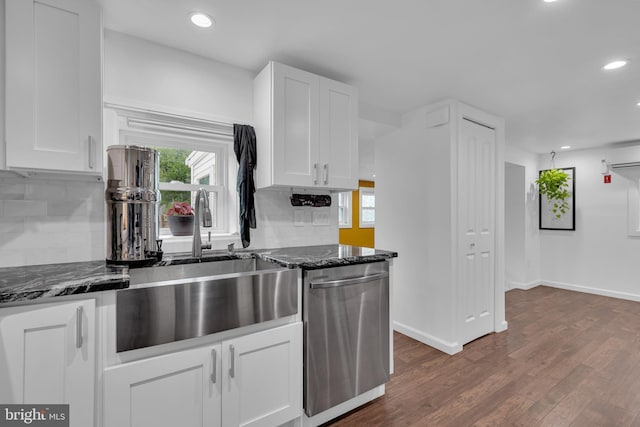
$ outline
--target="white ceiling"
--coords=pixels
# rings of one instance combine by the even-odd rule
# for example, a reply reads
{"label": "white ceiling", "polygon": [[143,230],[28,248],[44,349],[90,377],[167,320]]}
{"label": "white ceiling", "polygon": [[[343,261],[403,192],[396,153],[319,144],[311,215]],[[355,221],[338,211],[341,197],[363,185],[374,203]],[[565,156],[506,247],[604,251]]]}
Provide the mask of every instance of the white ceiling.
{"label": "white ceiling", "polygon": [[[445,98],[456,98],[506,118],[507,142],[542,154],[563,145],[584,148],[625,141],[640,140],[640,85],[640,0],[560,0],[555,3],[545,3],[541,0],[150,0],[103,0],[105,27],[195,53],[257,72],[271,59],[355,85],[359,90],[361,104],[392,117],[419,106]],[[204,11],[215,17],[216,25],[211,31],[195,28],[187,20],[190,11]],[[604,63],[619,57],[631,59],[628,67],[607,73],[600,69]]]}

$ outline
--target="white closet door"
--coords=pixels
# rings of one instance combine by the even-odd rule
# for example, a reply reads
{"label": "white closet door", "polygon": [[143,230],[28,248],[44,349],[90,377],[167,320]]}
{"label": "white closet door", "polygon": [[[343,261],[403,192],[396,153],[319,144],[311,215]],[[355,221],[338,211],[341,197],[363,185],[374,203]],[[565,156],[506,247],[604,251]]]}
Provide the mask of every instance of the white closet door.
{"label": "white closet door", "polygon": [[458,243],[459,247],[458,270],[458,311],[461,330],[458,335],[463,344],[493,331],[494,315],[494,293],[495,287],[494,274],[495,258],[494,254],[495,244],[495,130],[463,118],[460,123],[458,152]]}

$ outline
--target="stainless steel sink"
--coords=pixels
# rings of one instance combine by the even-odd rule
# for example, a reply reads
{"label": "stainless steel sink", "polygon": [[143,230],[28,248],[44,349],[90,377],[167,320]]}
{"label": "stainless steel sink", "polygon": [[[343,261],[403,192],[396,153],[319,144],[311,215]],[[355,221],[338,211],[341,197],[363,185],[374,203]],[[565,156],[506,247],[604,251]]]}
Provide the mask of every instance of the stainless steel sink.
{"label": "stainless steel sink", "polygon": [[268,265],[263,262],[258,267],[254,258],[245,258],[243,259],[237,259],[195,263],[132,269],[129,271],[130,275],[130,288],[134,288],[148,286],[156,286],[158,282],[164,282],[202,277],[209,277],[223,274],[253,272],[258,270],[279,268],[277,265],[270,263]]}
{"label": "stainless steel sink", "polygon": [[297,312],[299,270],[282,268],[272,264],[249,259],[239,259],[161,267],[156,267],[131,270],[131,287],[117,292],[116,299],[116,350],[120,352],[197,337],[292,315]]}

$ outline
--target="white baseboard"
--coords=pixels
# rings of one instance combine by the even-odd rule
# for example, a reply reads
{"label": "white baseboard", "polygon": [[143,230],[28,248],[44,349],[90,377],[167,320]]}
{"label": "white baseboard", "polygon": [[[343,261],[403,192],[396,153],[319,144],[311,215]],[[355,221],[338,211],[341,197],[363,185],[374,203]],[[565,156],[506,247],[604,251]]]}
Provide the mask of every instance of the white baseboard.
{"label": "white baseboard", "polygon": [[395,330],[403,334],[448,354],[452,355],[461,351],[462,351],[462,346],[456,342],[450,343],[435,337],[423,331],[418,330],[414,328],[400,323],[394,320],[393,325]]}
{"label": "white baseboard", "polygon": [[633,294],[624,292],[614,291],[599,288],[559,282],[542,280],[538,284],[561,289],[586,293],[615,298],[639,302],[640,300],[640,294]]}
{"label": "white baseboard", "polygon": [[535,280],[530,282],[526,283],[511,281],[508,284],[509,290],[515,289],[528,290],[533,288],[542,284],[542,281],[538,280]]}
{"label": "white baseboard", "polygon": [[508,329],[508,323],[506,320],[502,320],[504,321],[501,321],[495,331],[497,333],[502,332]]}

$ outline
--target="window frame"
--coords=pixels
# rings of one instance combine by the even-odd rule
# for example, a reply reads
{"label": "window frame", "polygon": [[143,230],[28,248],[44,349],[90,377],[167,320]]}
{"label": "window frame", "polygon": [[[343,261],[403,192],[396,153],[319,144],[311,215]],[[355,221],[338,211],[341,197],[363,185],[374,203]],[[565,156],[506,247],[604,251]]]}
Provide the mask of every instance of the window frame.
{"label": "window frame", "polygon": [[[214,213],[216,220],[215,227],[202,227],[203,233],[211,232],[212,234],[229,234],[228,221],[225,214],[225,209],[227,205],[226,178],[227,160],[216,166],[216,182],[223,183],[216,185],[206,185],[186,183],[159,182],[159,190],[172,191],[189,191],[193,193],[202,187],[209,193],[215,193],[216,203],[216,209]],[[160,135],[151,136],[135,131],[121,131],[121,141],[128,145],[139,145],[152,146],[216,153],[216,158],[227,159],[229,148],[220,143],[208,141],[191,141],[185,138],[175,137],[167,137]],[[159,228],[159,237],[165,238],[172,236],[168,228]]]}
{"label": "window frame", "polygon": [[[178,191],[196,191],[201,187],[216,194],[216,227],[206,228],[202,227],[202,234],[205,239],[208,232],[220,237],[238,234],[238,218],[237,193],[234,185],[237,173],[237,165],[233,149],[233,125],[228,123],[184,116],[115,104],[105,104],[105,111],[115,112],[114,116],[105,114],[105,127],[108,134],[110,130],[114,140],[110,145],[117,144],[164,147],[216,153],[216,185],[207,185],[180,183],[159,183],[159,190]],[[159,228],[159,234],[163,239],[180,240],[186,238],[171,235],[168,228]]]}
{"label": "window frame", "polygon": [[363,196],[368,195],[375,197],[375,188],[371,187],[359,187],[359,228],[375,228],[375,221],[363,221],[363,210],[374,210],[374,218],[375,216],[375,201],[373,208],[368,207],[364,207],[363,202]]}
{"label": "window frame", "polygon": [[352,228],[352,202],[353,194],[352,190],[347,192],[342,192],[338,193],[338,218],[340,218],[340,210],[344,211],[343,212],[343,216],[344,220],[343,222],[338,221],[339,228]]}

